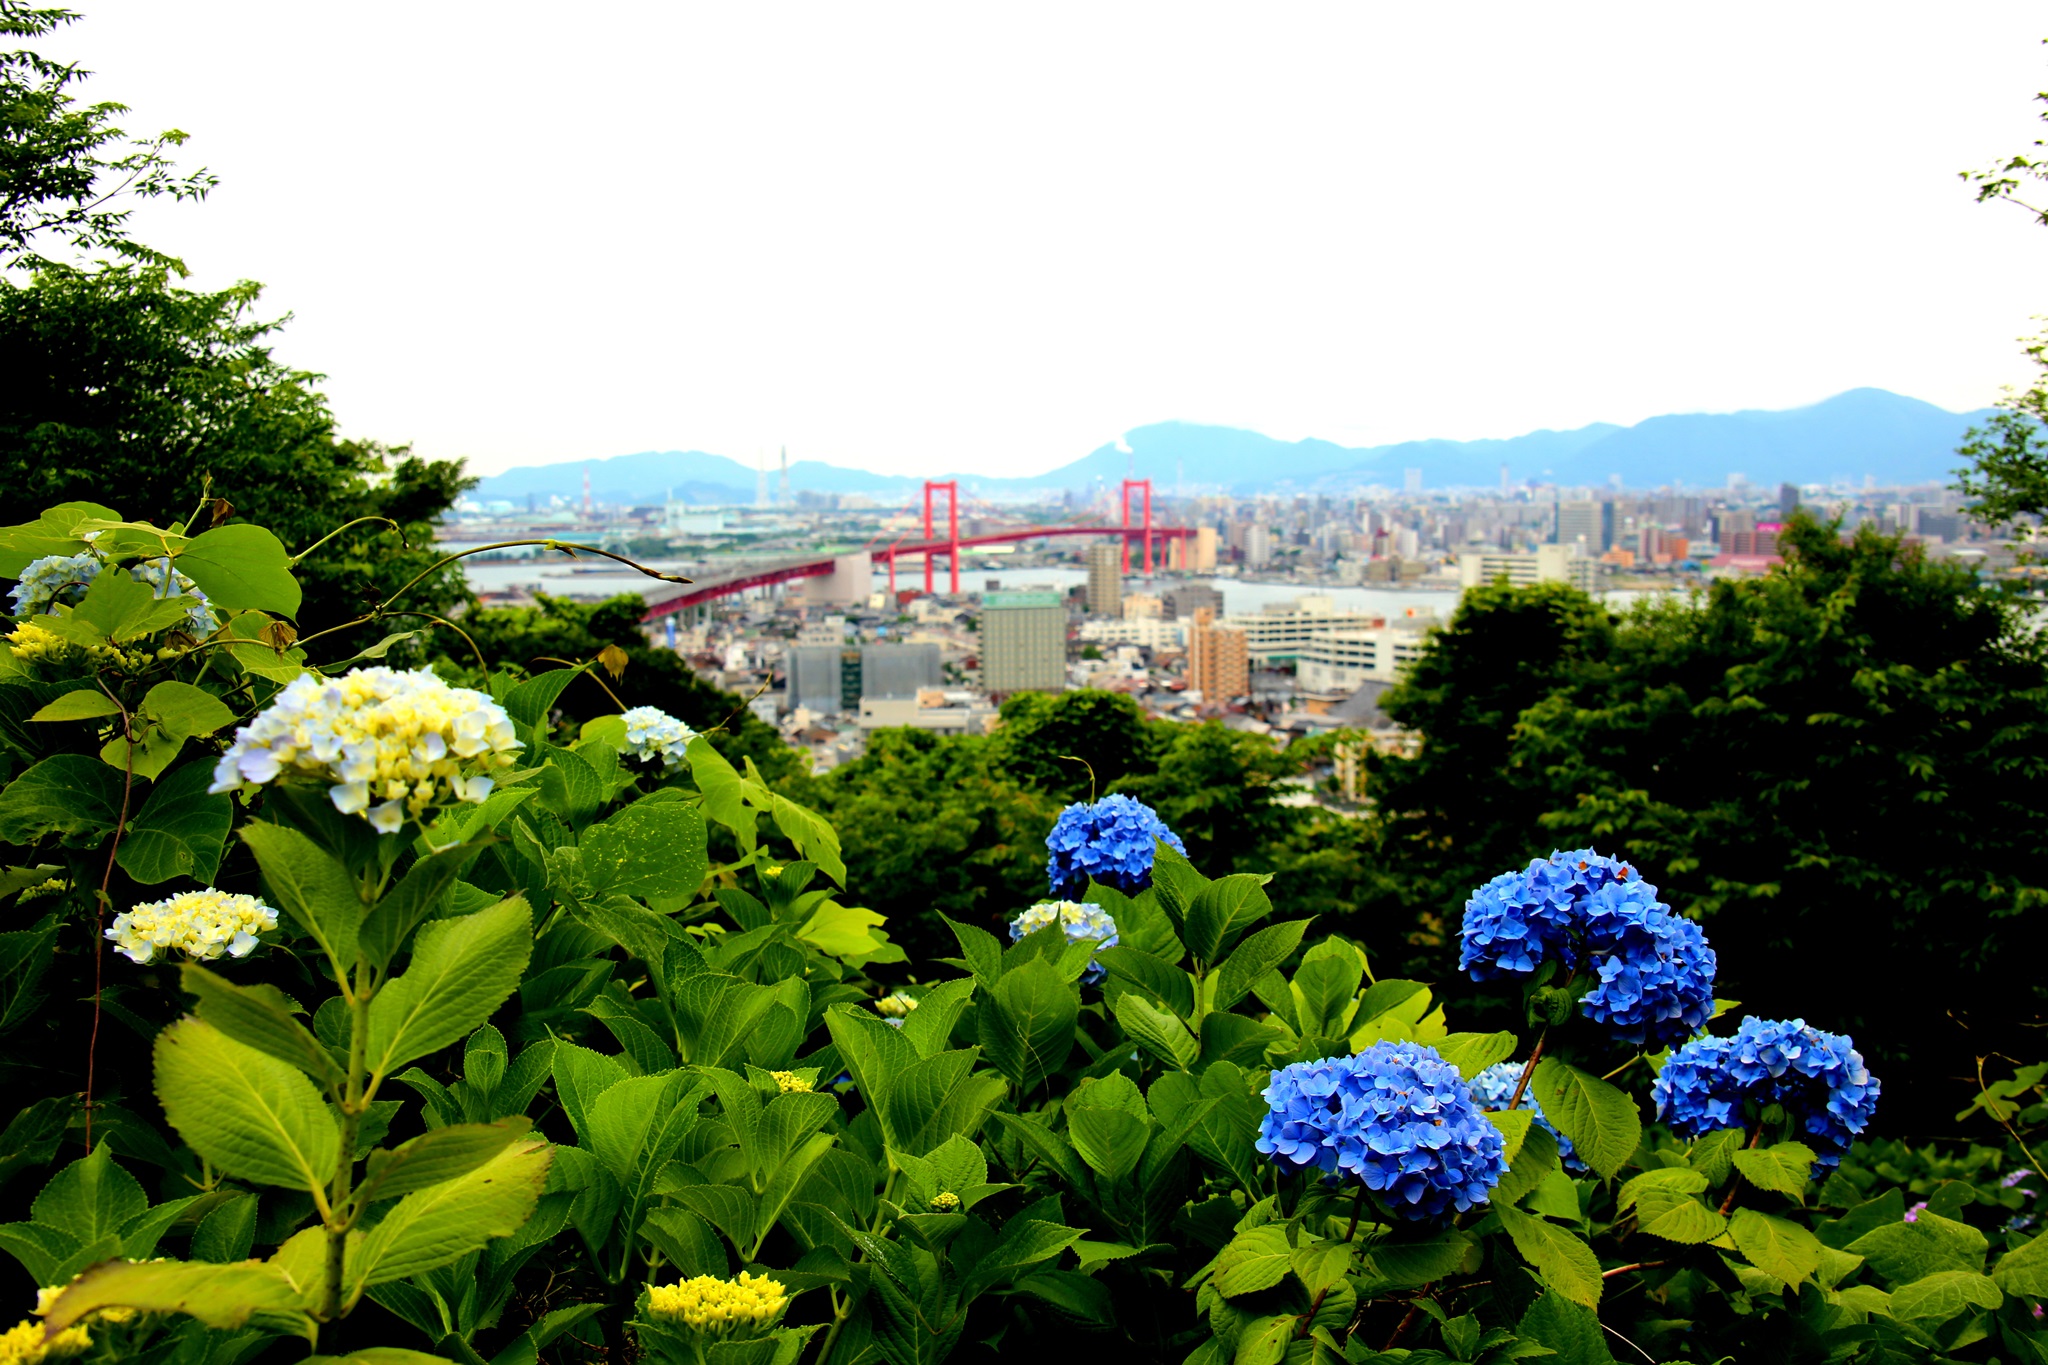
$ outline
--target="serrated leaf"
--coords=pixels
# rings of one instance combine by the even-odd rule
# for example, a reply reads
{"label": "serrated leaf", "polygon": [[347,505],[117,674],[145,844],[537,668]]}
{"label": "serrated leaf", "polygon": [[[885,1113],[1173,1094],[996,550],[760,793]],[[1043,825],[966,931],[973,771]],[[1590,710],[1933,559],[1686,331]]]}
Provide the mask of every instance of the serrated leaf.
{"label": "serrated leaf", "polygon": [[1187,910],[1183,938],[1190,954],[1200,963],[1216,964],[1241,932],[1272,912],[1272,904],[1264,888],[1269,875],[1237,873],[1220,878],[1202,887]]}
{"label": "serrated leaf", "polygon": [[1504,1140],[1503,1161],[1505,1167],[1511,1171],[1522,1148],[1529,1130],[1534,1121],[1534,1112],[1525,1108],[1509,1111],[1484,1111],[1485,1117],[1499,1129]]}
{"label": "serrated leaf", "polygon": [[231,1039],[206,1021],[188,1016],[158,1033],[155,1049],[157,1095],[171,1124],[193,1149],[225,1173],[253,1182],[309,1191],[323,1190],[335,1175],[340,1136],[334,1119],[312,1082],[295,1067]]}
{"label": "serrated leaf", "polygon": [[1073,1047],[1079,1004],[1077,989],[1061,979],[1044,958],[1036,958],[1005,974],[995,986],[980,1013],[982,1046],[989,1061],[1021,1091],[1031,1090],[1062,1064]]}
{"label": "serrated leaf", "polygon": [[226,793],[210,794],[211,764],[203,760],[187,763],[157,779],[140,811],[134,816],[116,853],[118,865],[140,884],[156,884],[179,876],[210,883],[218,870],[232,818],[232,800]]}
{"label": "serrated leaf", "polygon": [[321,945],[337,972],[353,971],[356,962],[358,935],[365,908],[354,881],[334,859],[304,834],[281,825],[253,823],[242,828],[241,837],[257,859],[271,902]]}
{"label": "serrated leaf", "polygon": [[388,982],[371,1004],[367,1063],[374,1076],[388,1076],[400,1066],[461,1039],[486,1022],[518,986],[533,947],[531,914],[523,897],[516,896],[470,915],[436,921],[419,931],[406,973]]}
{"label": "serrated leaf", "polygon": [[2003,1304],[2004,1294],[1992,1279],[1972,1271],[1952,1270],[1938,1272],[1897,1288],[1891,1292],[1888,1311],[1894,1318],[1927,1322],[1944,1322],[1972,1308],[1995,1310]]}
{"label": "serrated leaf", "polygon": [[531,1129],[531,1121],[522,1116],[490,1123],[458,1124],[436,1128],[393,1149],[378,1149],[370,1154],[357,1198],[364,1206],[380,1200],[404,1196],[465,1175],[488,1162]]}
{"label": "serrated leaf", "polygon": [[337,1086],[344,1078],[344,1072],[326,1047],[277,999],[261,990],[244,988],[195,963],[185,963],[179,971],[182,990],[197,997],[200,1017],[234,1040],[302,1070],[323,1086]]}
{"label": "serrated leaf", "polygon": [[68,848],[94,847],[114,829],[122,805],[123,777],[90,756],[66,753],[43,759],[17,776],[0,793],[0,843],[28,847],[53,834]]}
{"label": "serrated leaf", "polygon": [[1549,1288],[1572,1302],[1588,1308],[1596,1307],[1601,1296],[1602,1281],[1598,1260],[1589,1246],[1575,1234],[1507,1204],[1494,1209],[1522,1258],[1531,1264]]}
{"label": "serrated leaf", "polygon": [[1512,1056],[1519,1044],[1515,1034],[1508,1032],[1486,1033],[1461,1033],[1450,1034],[1432,1045],[1438,1053],[1464,1077],[1469,1079]]}
{"label": "serrated leaf", "polygon": [[1819,1267],[1822,1249],[1820,1241],[1809,1231],[1794,1222],[1748,1209],[1736,1209],[1730,1223],[1730,1232],[1737,1247],[1750,1264],[1787,1284],[1796,1285],[1811,1277]]}
{"label": "serrated leaf", "polygon": [[1761,1189],[1801,1197],[1810,1180],[1815,1154],[1811,1148],[1797,1142],[1784,1142],[1765,1148],[1739,1149],[1732,1153],[1732,1163],[1748,1182]]}
{"label": "serrated leaf", "polygon": [[119,714],[121,709],[117,702],[97,688],[85,688],[67,693],[45,705],[28,718],[34,722],[59,722],[95,719]]}
{"label": "serrated leaf", "polygon": [[238,523],[207,531],[190,542],[176,557],[175,567],[193,580],[216,607],[232,610],[249,609],[290,617],[298,615],[303,592],[290,570],[288,553],[275,535],[262,527]]}
{"label": "serrated leaf", "polygon": [[1548,1120],[1572,1142],[1574,1154],[1602,1177],[1612,1178],[1630,1158],[1641,1138],[1641,1116],[1635,1099],[1608,1082],[1552,1057],[1539,1062],[1530,1085]]}
{"label": "serrated leaf", "polygon": [[364,1286],[422,1274],[448,1264],[498,1238],[515,1234],[534,1210],[547,1176],[551,1152],[549,1144],[539,1139],[522,1139],[501,1150],[493,1159],[459,1177],[417,1191],[400,1199],[350,1254],[345,1274],[355,1294]]}
{"label": "serrated leaf", "polygon": [[240,1327],[255,1313],[305,1313],[313,1304],[313,1286],[295,1284],[285,1271],[273,1265],[162,1261],[136,1262],[114,1260],[92,1267],[70,1283],[53,1303],[42,1324],[47,1333],[59,1332],[103,1308],[126,1307],[146,1312],[185,1314],[213,1328],[225,1330]]}
{"label": "serrated leaf", "polygon": [[1200,1053],[1199,1044],[1183,1022],[1135,991],[1127,991],[1117,997],[1113,1008],[1118,1023],[1127,1036],[1165,1063],[1185,1071]]}
{"label": "serrated leaf", "polygon": [[2048,1237],[2038,1236],[2031,1241],[2004,1254],[1992,1270],[1992,1278],[2006,1293],[2031,1298],[2048,1298]]}
{"label": "serrated leaf", "polygon": [[1961,1270],[1981,1274],[1989,1243],[1983,1233],[1972,1226],[1922,1210],[1911,1223],[1902,1221],[1883,1224],[1850,1242],[1845,1250],[1864,1257],[1871,1268],[1896,1287],[1942,1271]]}
{"label": "serrated leaf", "polygon": [[644,899],[682,897],[695,893],[708,871],[706,834],[703,816],[696,808],[676,802],[641,801],[626,806],[584,831],[579,840],[585,870],[595,894],[621,894]]}
{"label": "serrated leaf", "polygon": [[1217,970],[1217,987],[1210,1007],[1219,1010],[1230,1009],[1249,992],[1254,981],[1277,967],[1293,954],[1313,919],[1300,919],[1274,924],[1249,936],[1228,956]]}
{"label": "serrated leaf", "polygon": [[1238,1233],[1217,1256],[1211,1283],[1227,1298],[1258,1292],[1276,1286],[1290,1271],[1294,1249],[1288,1243],[1284,1224],[1267,1224]]}

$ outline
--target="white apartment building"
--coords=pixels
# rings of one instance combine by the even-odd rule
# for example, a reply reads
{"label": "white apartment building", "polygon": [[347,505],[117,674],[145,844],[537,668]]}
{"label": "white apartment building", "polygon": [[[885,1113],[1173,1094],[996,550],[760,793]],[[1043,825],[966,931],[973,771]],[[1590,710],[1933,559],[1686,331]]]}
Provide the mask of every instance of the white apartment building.
{"label": "white apartment building", "polygon": [[1314,635],[1303,646],[1297,658],[1297,690],[1303,693],[1351,693],[1368,681],[1393,682],[1424,650],[1427,630],[1437,622],[1432,614],[1369,628],[1331,630]]}
{"label": "white apartment building", "polygon": [[1504,577],[1511,587],[1523,587],[1542,582],[1568,583],[1587,592],[1599,591],[1602,567],[1596,560],[1579,555],[1577,544],[1538,545],[1533,553],[1511,553],[1496,551],[1466,551],[1459,555],[1460,585],[1467,588],[1495,583]]}
{"label": "white apartment building", "polygon": [[1078,629],[1078,641],[1102,646],[1137,645],[1152,648],[1180,648],[1185,645],[1187,622],[1180,620],[1166,620],[1155,617],[1127,617],[1122,619],[1084,621]]}
{"label": "white apartment building", "polygon": [[1313,635],[1340,629],[1361,629],[1385,625],[1384,618],[1365,611],[1339,611],[1329,596],[1307,595],[1285,604],[1272,604],[1255,614],[1223,616],[1215,625],[1244,632],[1249,660],[1254,666],[1298,657],[1302,648]]}

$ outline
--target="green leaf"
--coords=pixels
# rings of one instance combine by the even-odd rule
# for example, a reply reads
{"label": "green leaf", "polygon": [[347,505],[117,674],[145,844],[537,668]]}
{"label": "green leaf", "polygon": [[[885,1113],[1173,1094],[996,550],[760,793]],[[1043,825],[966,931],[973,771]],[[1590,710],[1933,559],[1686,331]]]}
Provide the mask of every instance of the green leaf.
{"label": "green leaf", "polygon": [[505,710],[521,731],[530,733],[542,724],[566,687],[585,671],[581,666],[545,671],[515,686],[504,700]]}
{"label": "green leaf", "polygon": [[1892,1317],[1903,1320],[1944,1322],[1973,1307],[1994,1310],[2002,1305],[2005,1295],[1992,1279],[1973,1271],[1951,1270],[1931,1275],[1894,1289],[1887,1309]]}
{"label": "green leaf", "polygon": [[1235,949],[1217,970],[1217,986],[1211,1005],[1215,1010],[1228,1010],[1250,991],[1252,983],[1267,972],[1276,968],[1293,954],[1313,919],[1302,919],[1278,923],[1253,934]]}
{"label": "green leaf", "polygon": [[52,1177],[32,1202],[32,1216],[35,1223],[68,1235],[84,1247],[104,1237],[118,1235],[128,1222],[146,1212],[150,1204],[140,1182],[113,1161],[109,1144],[103,1140],[88,1156],[71,1163]]}
{"label": "green leaf", "polygon": [[[1545,1294],[1538,1297],[1523,1315],[1515,1331],[1523,1347],[1534,1343],[1554,1353],[1550,1356],[1538,1356],[1544,1365],[1615,1365],[1614,1358],[1608,1349],[1605,1335],[1596,1313],[1557,1294]],[[1483,1358],[1492,1361],[1519,1357],[1520,1351],[1511,1350]]]}
{"label": "green leaf", "polygon": [[1093,959],[1104,966],[1108,972],[1141,992],[1155,1004],[1183,1019],[1192,1015],[1194,1007],[1194,984],[1186,972],[1164,958],[1127,946],[1119,945],[1098,949]]}
{"label": "green leaf", "polygon": [[253,1244],[259,1209],[258,1196],[244,1193],[230,1196],[205,1216],[193,1233],[190,1246],[192,1260],[221,1263],[248,1260]]}
{"label": "green leaf", "polygon": [[358,954],[358,937],[365,908],[352,878],[330,855],[299,831],[279,825],[255,823],[243,827],[240,836],[256,857],[272,902],[320,945],[338,974],[353,971]]}
{"label": "green leaf", "polygon": [[346,1076],[327,1048],[293,1016],[280,994],[270,987],[244,988],[195,963],[187,963],[180,968],[181,989],[197,997],[200,1017],[232,1039],[302,1070],[323,1086],[338,1086]]}
{"label": "green leaf", "polygon": [[36,521],[0,528],[0,577],[18,579],[30,562],[48,556],[68,556],[81,552],[88,545],[78,534],[84,524],[98,521],[119,522],[119,513],[98,504],[77,501],[59,504],[44,511]]}
{"label": "green leaf", "polygon": [[122,571],[108,570],[97,575],[71,617],[72,622],[88,624],[104,637],[118,644],[140,639],[184,620],[192,602],[182,597],[159,598],[152,588]]}
{"label": "green leaf", "polygon": [[744,851],[753,852],[757,841],[757,816],[746,802],[743,782],[738,773],[704,735],[691,738],[686,750],[694,781],[703,795],[704,809],[711,819],[733,831]]}
{"label": "green leaf", "polygon": [[2005,1253],[1992,1271],[1992,1278],[2005,1292],[2019,1297],[2048,1298],[2048,1237],[2037,1236],[2034,1240]]}
{"label": "green leaf", "polygon": [[30,847],[53,833],[66,848],[93,848],[114,829],[122,806],[123,779],[94,758],[80,754],[58,754],[33,765],[0,791],[0,843]]}
{"label": "green leaf", "polygon": [[146,1313],[175,1313],[191,1316],[209,1327],[225,1330],[241,1327],[255,1313],[304,1314],[314,1303],[315,1286],[295,1284],[286,1271],[274,1265],[163,1261],[134,1262],[114,1260],[92,1267],[70,1283],[54,1302],[42,1323],[46,1333],[61,1331],[104,1307],[131,1307]]}
{"label": "green leaf", "polygon": [[524,1138],[504,1148],[494,1158],[463,1175],[417,1191],[402,1198],[350,1254],[346,1275],[353,1289],[435,1270],[483,1247],[489,1240],[515,1234],[532,1214],[546,1179],[552,1152],[546,1140]]}
{"label": "green leaf", "polygon": [[183,765],[156,780],[149,796],[128,827],[116,855],[119,864],[137,883],[154,884],[182,876],[208,884],[216,876],[232,821],[232,799],[227,793],[209,794],[213,765],[204,759]]}
{"label": "green leaf", "polygon": [[388,1075],[409,1061],[449,1045],[480,1027],[517,988],[533,947],[531,914],[523,897],[516,896],[471,915],[432,922],[418,934],[406,973],[388,982],[371,1004],[367,1064],[375,1077]]}
{"label": "green leaf", "polygon": [[1575,1234],[1512,1206],[1494,1206],[1519,1254],[1535,1268],[1548,1287],[1568,1300],[1587,1308],[1597,1307],[1601,1294],[1602,1280],[1598,1260],[1589,1246]]}
{"label": "green leaf", "polygon": [[1508,1032],[1491,1033],[1452,1033],[1432,1045],[1438,1053],[1464,1077],[1469,1079],[1512,1056],[1517,1046],[1517,1036]]}
{"label": "green leaf", "polygon": [[1065,1061],[1073,1046],[1079,1007],[1078,991],[1063,980],[1043,958],[1036,958],[1005,974],[990,993],[989,1000],[981,1012],[982,1044],[990,1062],[1021,1091],[1030,1091]]}
{"label": "green leaf", "polygon": [[1811,1277],[1820,1266],[1822,1245],[1811,1232],[1796,1223],[1749,1209],[1736,1209],[1730,1223],[1730,1232],[1737,1247],[1750,1264],[1789,1285],[1796,1285]]}
{"label": "green leaf", "polygon": [[1524,1144],[1527,1135],[1534,1121],[1534,1111],[1524,1108],[1519,1108],[1511,1111],[1484,1111],[1485,1117],[1499,1129],[1504,1140],[1503,1161],[1506,1168],[1512,1170]]}
{"label": "green leaf", "polygon": [[121,714],[119,704],[104,692],[96,688],[86,688],[64,694],[41,708],[28,718],[35,722],[57,722],[86,720]]}
{"label": "green leaf", "polygon": [[[1551,1172],[1561,1168],[1557,1142],[1548,1129],[1532,1123],[1524,1128],[1521,1146],[1509,1168],[1489,1196],[1489,1206],[1496,1208],[1517,1203],[1534,1191]],[[1489,1114],[1489,1119],[1506,1116]]]}
{"label": "green leaf", "polygon": [[445,895],[476,851],[474,846],[461,845],[437,850],[416,860],[404,877],[365,913],[357,935],[360,949],[375,967],[384,969],[399,952],[414,929],[441,905]]}
{"label": "green leaf", "polygon": [[708,871],[706,829],[701,811],[678,802],[640,800],[620,810],[584,831],[579,840],[584,871],[595,894],[619,894],[645,899],[688,897],[696,892]]}
{"label": "green leaf", "polygon": [[1576,1155],[1601,1176],[1611,1179],[1626,1163],[1641,1139],[1641,1118],[1635,1099],[1615,1086],[1556,1059],[1544,1059],[1537,1067],[1530,1086],[1546,1116],[1572,1143]]}
{"label": "green leaf", "polygon": [[1215,964],[1239,933],[1271,912],[1272,906],[1263,885],[1270,880],[1269,874],[1232,874],[1216,880],[1203,887],[1188,908],[1183,936],[1188,951],[1198,962]]}
{"label": "green leaf", "polygon": [[1114,1012],[1118,1023],[1126,1035],[1167,1064],[1185,1071],[1197,1058],[1201,1047],[1185,1024],[1177,1017],[1160,1008],[1136,991],[1127,991],[1116,998]]}
{"label": "green leaf", "polygon": [[531,1131],[531,1120],[519,1116],[491,1123],[457,1124],[436,1128],[393,1149],[377,1149],[370,1154],[357,1197],[362,1206],[385,1199],[403,1196],[465,1175],[495,1158],[501,1151]]}
{"label": "green leaf", "polygon": [[302,590],[291,572],[287,550],[272,532],[254,525],[237,523],[207,531],[193,540],[176,556],[175,567],[193,580],[215,607],[230,610],[250,609],[295,618],[302,602]]}
{"label": "green leaf", "polygon": [[340,1134],[331,1112],[310,1080],[293,1066],[232,1039],[202,1019],[185,1018],[159,1032],[155,1045],[156,1091],[169,1122],[193,1149],[223,1172],[253,1182],[309,1191],[324,1190],[335,1173]]}
{"label": "green leaf", "polygon": [[1289,1273],[1294,1248],[1288,1244],[1285,1225],[1269,1223],[1238,1233],[1221,1251],[1214,1262],[1212,1284],[1226,1299],[1273,1288]]}
{"label": "green leaf", "polygon": [[1784,1142],[1768,1148],[1736,1150],[1732,1155],[1733,1166],[1751,1183],[1761,1189],[1801,1198],[1809,1182],[1816,1153],[1801,1142]]}
{"label": "green leaf", "polygon": [[212,694],[196,686],[172,680],[156,683],[146,694],[140,709],[143,715],[163,726],[167,732],[183,738],[207,736],[235,721],[234,712]]}
{"label": "green leaf", "polygon": [[1864,1257],[1872,1269],[1896,1287],[1945,1270],[1962,1270],[1981,1274],[1989,1244],[1983,1233],[1972,1226],[1922,1210],[1913,1222],[1899,1222],[1882,1225],[1852,1241],[1844,1250]]}
{"label": "green leaf", "polygon": [[770,815],[777,827],[796,847],[805,860],[816,864],[835,884],[845,887],[846,872],[837,834],[830,824],[813,812],[779,793],[772,793]]}

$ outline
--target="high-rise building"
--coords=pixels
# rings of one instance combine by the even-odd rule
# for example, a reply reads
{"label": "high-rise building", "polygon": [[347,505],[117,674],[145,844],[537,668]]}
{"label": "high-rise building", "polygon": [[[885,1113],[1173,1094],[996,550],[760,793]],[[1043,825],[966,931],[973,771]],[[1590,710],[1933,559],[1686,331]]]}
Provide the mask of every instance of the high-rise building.
{"label": "high-rise building", "polygon": [[822,714],[858,712],[862,700],[915,697],[919,689],[939,686],[943,677],[938,644],[874,644],[856,647],[799,643],[787,650],[788,704]]}
{"label": "high-rise building", "polygon": [[983,688],[993,695],[1022,691],[1061,691],[1065,688],[1067,615],[1063,597],[1057,591],[1009,591],[984,594],[980,628],[980,652]]}
{"label": "high-rise building", "polygon": [[1781,483],[1778,490],[1778,509],[1781,521],[1789,519],[1799,506],[1799,490],[1797,486],[1789,483]]}
{"label": "high-rise building", "polygon": [[1423,471],[1419,468],[1404,468],[1404,494],[1413,495],[1420,494],[1423,490]]}
{"label": "high-rise building", "polygon": [[1250,567],[1261,567],[1271,561],[1273,554],[1273,532],[1263,524],[1253,524],[1245,529],[1243,555],[1245,564]]}
{"label": "high-rise building", "polygon": [[1205,705],[1220,705],[1232,698],[1248,695],[1250,690],[1249,659],[1245,631],[1232,627],[1214,625],[1212,612],[1206,607],[1195,610],[1188,637],[1188,680],[1190,687],[1200,691]]}
{"label": "high-rise building", "polygon": [[1089,547],[1087,553],[1087,614],[1099,617],[1115,617],[1121,614],[1122,591],[1121,568],[1122,547],[1115,544],[1096,544]]}
{"label": "high-rise building", "polygon": [[1212,573],[1216,570],[1219,537],[1215,528],[1210,525],[1196,528],[1191,551],[1191,562],[1185,566],[1190,571],[1200,573]]}
{"label": "high-rise building", "polygon": [[1459,556],[1462,586],[1468,588],[1492,584],[1504,580],[1511,587],[1529,586],[1541,582],[1565,582],[1589,592],[1598,591],[1601,568],[1599,561],[1575,552],[1576,545],[1539,545],[1533,553],[1464,552]]}
{"label": "high-rise building", "polygon": [[1198,609],[1207,608],[1215,617],[1223,613],[1223,599],[1221,593],[1207,584],[1187,583],[1169,588],[1163,595],[1164,615],[1168,620],[1190,620]]}
{"label": "high-rise building", "polygon": [[1557,543],[1564,546],[1580,545],[1586,557],[1596,557],[1614,546],[1615,506],[1610,500],[1561,502],[1557,507]]}

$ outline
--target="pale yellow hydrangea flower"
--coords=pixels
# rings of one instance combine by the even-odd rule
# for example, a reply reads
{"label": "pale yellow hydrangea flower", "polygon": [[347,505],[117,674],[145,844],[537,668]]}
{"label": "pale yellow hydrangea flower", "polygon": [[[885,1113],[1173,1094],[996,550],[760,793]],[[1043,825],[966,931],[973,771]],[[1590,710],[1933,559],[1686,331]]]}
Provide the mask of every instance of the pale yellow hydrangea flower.
{"label": "pale yellow hydrangea flower", "polygon": [[775,1071],[770,1073],[778,1086],[779,1093],[785,1094],[796,1093],[813,1093],[814,1087],[810,1081],[791,1071]]}
{"label": "pale yellow hydrangea flower", "polygon": [[266,709],[240,730],[216,767],[211,792],[231,791],[246,782],[264,784],[295,772],[330,783],[330,802],[343,814],[359,814],[381,833],[395,833],[408,818],[421,819],[437,805],[483,802],[495,785],[489,774],[510,766],[523,746],[505,709],[482,692],[448,685],[427,669],[400,671],[382,667],[353,670],[336,680],[305,673],[286,686]]}
{"label": "pale yellow hydrangea flower", "polygon": [[76,1357],[90,1348],[91,1340],[84,1326],[74,1326],[59,1332],[45,1342],[43,1324],[31,1317],[0,1335],[0,1365],[41,1365],[45,1361]]}
{"label": "pale yellow hydrangea flower", "polygon": [[278,926],[277,912],[255,897],[209,888],[139,905],[117,916],[104,936],[115,943],[118,951],[140,965],[151,962],[159,952],[182,952],[196,960],[210,960],[222,956],[245,957],[257,945],[257,935]]}

